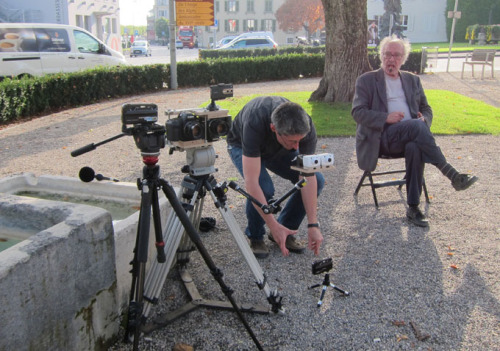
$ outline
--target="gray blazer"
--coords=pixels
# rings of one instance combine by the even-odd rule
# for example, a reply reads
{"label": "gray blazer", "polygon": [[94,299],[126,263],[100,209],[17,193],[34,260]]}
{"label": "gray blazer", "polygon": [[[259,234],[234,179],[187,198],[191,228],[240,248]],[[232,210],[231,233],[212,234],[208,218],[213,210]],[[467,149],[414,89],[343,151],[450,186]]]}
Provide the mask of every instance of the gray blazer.
{"label": "gray blazer", "polygon": [[[386,119],[388,115],[388,109],[385,80],[383,68],[378,70],[365,73],[356,79],[355,92],[351,113],[354,119],[357,123],[356,140],[356,150],[359,169],[371,171],[375,169],[379,155],[381,136],[386,124]],[[428,126],[431,126],[433,116],[431,107],[428,104],[425,94],[418,76],[408,72],[400,71],[400,76],[403,88],[412,118],[417,118],[417,113],[421,112]]]}

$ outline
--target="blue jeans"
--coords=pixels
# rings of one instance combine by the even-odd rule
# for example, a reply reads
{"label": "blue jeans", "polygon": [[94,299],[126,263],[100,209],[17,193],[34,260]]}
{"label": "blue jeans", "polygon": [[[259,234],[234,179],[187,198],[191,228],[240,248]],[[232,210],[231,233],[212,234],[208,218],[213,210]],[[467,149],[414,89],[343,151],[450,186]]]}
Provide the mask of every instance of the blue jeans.
{"label": "blue jeans", "polygon": [[[299,172],[291,169],[292,161],[299,153],[296,151],[287,151],[280,153],[269,159],[261,159],[261,170],[259,178],[259,183],[265,197],[268,201],[273,198],[275,190],[272,180],[267,170],[269,170],[279,176],[290,181],[293,185],[299,181]],[[301,197],[301,191],[297,191],[287,199],[286,204],[282,210],[278,218],[278,222],[284,226],[292,230],[297,230],[306,214]],[[252,241],[262,240],[265,234],[264,221],[259,213],[255,208],[250,200],[247,199],[246,208],[246,213],[248,224],[245,233]],[[236,167],[243,177],[242,160],[242,149],[235,146],[228,146],[228,151],[233,163]],[[324,185],[324,176],[319,172],[315,173],[317,181],[317,194],[319,197]]]}

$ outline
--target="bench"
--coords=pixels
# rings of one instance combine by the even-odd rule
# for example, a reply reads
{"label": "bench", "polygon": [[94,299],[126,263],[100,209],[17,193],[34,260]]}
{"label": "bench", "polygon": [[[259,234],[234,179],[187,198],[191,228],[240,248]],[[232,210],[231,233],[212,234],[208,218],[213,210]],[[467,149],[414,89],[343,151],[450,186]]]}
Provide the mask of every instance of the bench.
{"label": "bench", "polygon": [[496,50],[486,49],[474,49],[471,54],[467,54],[465,62],[463,62],[461,78],[463,79],[464,71],[466,65],[471,65],[472,69],[472,77],[474,77],[474,65],[482,65],[482,72],[481,79],[484,79],[484,74],[485,66],[491,66],[491,75],[494,79],[494,59]]}

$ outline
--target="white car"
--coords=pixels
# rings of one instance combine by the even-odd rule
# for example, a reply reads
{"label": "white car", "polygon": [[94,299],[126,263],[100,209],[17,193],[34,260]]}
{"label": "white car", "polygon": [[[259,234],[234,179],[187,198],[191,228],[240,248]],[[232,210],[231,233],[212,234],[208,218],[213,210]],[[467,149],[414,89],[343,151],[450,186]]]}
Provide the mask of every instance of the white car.
{"label": "white car", "polygon": [[227,44],[218,48],[219,50],[236,49],[243,49],[266,48],[277,48],[278,44],[274,40],[269,37],[243,37],[241,38],[237,38],[233,40]]}

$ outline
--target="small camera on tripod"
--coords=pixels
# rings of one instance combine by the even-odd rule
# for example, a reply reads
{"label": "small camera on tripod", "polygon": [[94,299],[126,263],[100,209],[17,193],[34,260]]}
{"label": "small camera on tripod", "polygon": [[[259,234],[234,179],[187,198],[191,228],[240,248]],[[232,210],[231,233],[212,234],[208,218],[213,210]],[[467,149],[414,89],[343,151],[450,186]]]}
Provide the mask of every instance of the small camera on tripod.
{"label": "small camera on tripod", "polygon": [[207,143],[217,141],[222,137],[227,135],[231,126],[232,119],[227,110],[220,109],[215,103],[215,101],[227,98],[233,96],[233,88],[232,84],[220,84],[211,87],[211,104],[205,108],[198,109],[176,110],[170,110],[166,112],[169,118],[166,123],[166,137],[169,143],[180,148],[187,148],[201,146]]}
{"label": "small camera on tripod", "polygon": [[322,260],[316,261],[312,264],[312,273],[315,275],[321,274],[329,271],[333,268],[332,258],[327,258]]}
{"label": "small camera on tripod", "polygon": [[293,161],[292,169],[295,169],[304,172],[318,172],[318,171],[333,167],[334,161],[334,155],[331,153],[321,153],[323,154],[307,155],[298,155]]}
{"label": "small camera on tripod", "polygon": [[165,147],[165,126],[156,123],[158,120],[158,108],[156,104],[124,104],[122,107],[122,133],[129,135],[133,135],[136,146],[140,149],[142,153],[151,154],[155,154],[159,153],[160,149]]}

